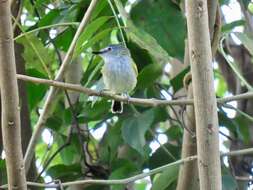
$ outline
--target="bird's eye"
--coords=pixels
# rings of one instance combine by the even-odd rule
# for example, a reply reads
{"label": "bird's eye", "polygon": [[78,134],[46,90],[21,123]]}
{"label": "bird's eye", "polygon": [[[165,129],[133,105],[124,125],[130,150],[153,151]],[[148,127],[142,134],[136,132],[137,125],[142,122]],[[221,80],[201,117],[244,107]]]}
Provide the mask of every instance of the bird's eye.
{"label": "bird's eye", "polygon": [[108,50],[111,51],[113,49],[110,47],[108,47]]}

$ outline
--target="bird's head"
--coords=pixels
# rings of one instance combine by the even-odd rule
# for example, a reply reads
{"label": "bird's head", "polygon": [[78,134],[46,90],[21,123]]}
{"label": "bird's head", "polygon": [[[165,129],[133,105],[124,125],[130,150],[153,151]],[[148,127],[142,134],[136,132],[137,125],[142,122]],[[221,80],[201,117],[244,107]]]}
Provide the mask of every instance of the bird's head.
{"label": "bird's head", "polygon": [[101,56],[102,58],[115,57],[127,55],[128,57],[130,54],[130,53],[127,47],[126,47],[122,44],[113,44],[106,47],[107,48],[102,49],[99,51],[94,51],[91,53]]}

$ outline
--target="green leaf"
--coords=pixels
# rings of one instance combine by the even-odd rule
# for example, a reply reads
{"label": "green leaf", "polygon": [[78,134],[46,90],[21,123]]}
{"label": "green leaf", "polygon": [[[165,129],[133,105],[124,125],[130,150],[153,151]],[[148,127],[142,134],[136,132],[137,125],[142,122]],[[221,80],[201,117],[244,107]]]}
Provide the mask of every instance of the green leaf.
{"label": "green leaf", "polygon": [[89,47],[93,47],[92,46],[100,41],[102,41],[104,39],[108,38],[108,37],[113,29],[116,29],[112,27],[110,28],[108,28],[98,33],[90,39],[87,41],[85,42],[87,43],[83,43],[81,47],[80,45],[80,48],[76,49],[75,55],[78,55]]}
{"label": "green leaf", "polygon": [[82,33],[79,38],[77,43],[76,48],[77,50],[81,48],[81,46],[93,36],[101,27],[103,25],[107,22],[110,21],[108,20],[113,18],[110,16],[102,16],[104,17],[100,17],[95,20],[88,25]]}
{"label": "green leaf", "polygon": [[53,24],[57,21],[58,21],[60,17],[59,18],[60,14],[60,10],[58,9],[54,9],[49,12],[39,20],[38,25],[39,27]]}
{"label": "green leaf", "polygon": [[172,86],[174,91],[173,91],[174,93],[181,89],[182,87],[183,89],[183,80],[185,76],[190,70],[190,66],[188,66],[188,67],[184,69],[172,79],[171,80],[170,82]]}
{"label": "green leaf", "polygon": [[245,20],[237,20],[235,21],[234,21],[230,23],[228,23],[223,25],[221,30],[223,34],[224,33],[229,33],[230,32],[236,27],[245,25]]}
{"label": "green leaf", "polygon": [[75,34],[76,30],[72,27],[68,27],[67,29],[63,31],[59,34],[57,36],[54,40],[56,46],[61,50],[67,52],[68,49]]}
{"label": "green leaf", "polygon": [[122,143],[123,141],[121,135],[121,122],[117,122],[116,124],[112,126],[108,126],[106,133],[104,135],[102,140],[100,144],[101,144],[100,149],[99,147],[100,162],[105,163],[110,163],[116,159],[117,159],[118,148]]}
{"label": "green leaf", "polygon": [[170,58],[168,54],[159,44],[155,38],[154,38],[149,34],[143,30],[139,28],[138,28],[130,21],[128,21],[127,24],[127,30],[126,28],[127,34],[131,40],[139,46],[148,51],[153,58],[159,63],[160,63],[164,64],[168,62]]}
{"label": "green leaf", "polygon": [[24,47],[24,51],[22,55],[26,63],[26,68],[29,69],[35,69],[41,73],[47,76],[48,74],[45,68],[46,67],[49,72],[51,71],[51,67],[55,61],[56,61],[54,52],[50,49],[45,47],[43,43],[41,42],[39,38],[38,38],[33,34],[28,34],[30,35],[26,35],[26,37],[17,39],[17,42],[23,45]]}
{"label": "green leaf", "polygon": [[218,82],[216,93],[217,96],[219,97],[223,97],[227,91],[227,84],[223,76],[219,71],[217,73],[215,70],[215,78]]}
{"label": "green leaf", "polygon": [[238,135],[238,126],[236,122],[235,123],[234,119],[232,119],[228,118],[225,112],[223,111],[219,111],[218,114],[219,122],[219,126],[223,126],[225,127],[231,132],[235,135]]}
{"label": "green leaf", "polygon": [[239,117],[238,115],[235,119],[236,123],[237,121],[239,131],[243,141],[246,144],[250,144],[250,132],[249,127],[250,127],[252,123],[250,122],[241,115]]}
{"label": "green leaf", "polygon": [[[121,179],[129,177],[133,175],[137,170],[136,166],[133,163],[133,162],[126,160],[120,160],[120,162],[116,164],[120,167],[118,167],[112,171],[111,175],[110,175],[109,179]],[[125,189],[125,185],[113,185],[111,189],[112,190],[123,190]]]}
{"label": "green leaf", "polygon": [[79,118],[84,118],[84,121],[93,121],[100,120],[102,118],[106,117],[110,111],[110,104],[107,100],[103,99],[101,101],[97,101],[92,107],[91,104],[92,103],[87,103],[86,108],[79,116]]}
{"label": "green leaf", "polygon": [[[80,149],[77,149],[76,146],[73,145],[73,143],[70,145],[65,147],[60,153],[60,155],[64,163],[64,164],[69,165],[74,164],[77,159],[80,159]],[[57,142],[59,145],[60,146],[66,143],[67,139],[65,136],[61,135],[57,140],[59,141]],[[72,138],[73,140],[73,135]]]}
{"label": "green leaf", "polygon": [[82,176],[81,166],[80,164],[66,165],[62,164],[58,164],[51,167],[47,170],[47,174],[51,176],[52,178],[56,179],[60,179],[62,181],[69,181],[74,180]]}
{"label": "green leaf", "polygon": [[253,3],[251,1],[248,5],[248,9],[251,14],[253,14]]}
{"label": "green leaf", "polygon": [[222,178],[222,190],[237,190],[237,185],[235,179],[230,175],[223,175]]}
{"label": "green leaf", "polygon": [[251,55],[253,55],[253,38],[245,33],[241,33],[238,32],[234,33],[239,39],[247,50],[248,50]]}
{"label": "green leaf", "polygon": [[6,164],[6,160],[4,160],[0,158],[0,170],[1,182],[2,184],[6,184],[7,182],[7,175]]}
{"label": "green leaf", "polygon": [[[144,30],[153,36],[156,40],[160,46],[168,52],[170,56],[179,58],[182,61],[184,54],[184,41],[186,34],[186,27],[185,20],[183,14],[180,9],[176,4],[171,1],[165,0],[161,0],[151,1],[145,0],[147,1],[139,1],[131,10],[131,18],[136,26]],[[153,52],[156,48],[153,45]]]}
{"label": "green leaf", "polygon": [[230,2],[230,0],[219,0],[220,4],[223,5],[223,4],[228,5]]}
{"label": "green leaf", "polygon": [[150,86],[155,83],[158,78],[162,75],[162,66],[159,64],[149,64],[139,73],[138,78],[138,82],[136,88],[137,89],[144,89]]}
{"label": "green leaf", "polygon": [[134,183],[134,190],[146,190],[147,189],[147,185],[148,185],[146,181],[144,179],[143,181],[136,183]]}
{"label": "green leaf", "polygon": [[172,166],[167,169],[160,174],[157,174],[154,179],[153,185],[151,190],[166,190],[167,187],[171,185],[174,181],[176,181],[178,174],[179,170],[179,166],[177,165],[173,166]]}
{"label": "green leaf", "polygon": [[125,120],[124,121],[122,125],[122,134],[124,141],[141,154],[144,155],[144,151],[143,148],[146,143],[145,139],[145,135],[146,131],[150,128],[154,120],[154,114],[152,109],[143,113],[137,117],[132,117]]}
{"label": "green leaf", "polygon": [[[163,147],[159,147],[152,155],[149,160],[149,168],[152,169],[156,168],[161,166],[175,161],[164,149],[165,147],[177,160],[180,157],[181,147],[173,145],[169,143],[165,143],[167,144],[163,144]],[[164,159],[161,159],[162,158]]]}
{"label": "green leaf", "polygon": [[[30,83],[30,82],[26,84],[26,86],[28,94],[29,109],[32,110],[39,106],[39,103],[43,98],[46,92],[48,87],[46,85],[40,84]],[[26,69],[26,74],[30,76],[41,78],[47,78],[46,76],[35,69],[28,69],[27,71]]]}

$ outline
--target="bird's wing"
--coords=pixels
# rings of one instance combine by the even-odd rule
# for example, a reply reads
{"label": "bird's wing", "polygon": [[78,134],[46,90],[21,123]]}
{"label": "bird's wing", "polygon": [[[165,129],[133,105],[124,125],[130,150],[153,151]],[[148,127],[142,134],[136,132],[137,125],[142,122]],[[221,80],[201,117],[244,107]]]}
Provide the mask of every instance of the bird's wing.
{"label": "bird's wing", "polygon": [[136,76],[138,76],[138,69],[134,61],[132,60],[131,64],[132,62],[132,66],[135,72]]}

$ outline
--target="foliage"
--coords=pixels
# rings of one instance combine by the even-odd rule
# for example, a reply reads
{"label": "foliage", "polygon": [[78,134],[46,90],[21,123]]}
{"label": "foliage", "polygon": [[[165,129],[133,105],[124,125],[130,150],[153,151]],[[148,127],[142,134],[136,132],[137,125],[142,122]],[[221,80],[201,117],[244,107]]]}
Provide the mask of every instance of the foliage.
{"label": "foliage", "polygon": [[[36,159],[39,164],[39,168],[45,169],[41,179],[46,180],[45,176],[49,176],[53,179],[58,179],[63,182],[83,179],[87,176],[96,179],[120,179],[129,177],[174,161],[180,159],[184,123],[180,121],[181,115],[174,116],[171,108],[159,107],[154,108],[129,105],[125,104],[124,113],[120,115],[113,115],[110,111],[110,101],[104,98],[93,98],[81,93],[78,102],[70,107],[66,106],[66,96],[62,90],[54,101],[49,118],[45,124],[45,128],[50,131],[51,136],[45,140],[41,140],[36,147]],[[122,26],[128,47],[139,71],[137,86],[130,96],[142,98],[153,98],[164,99],[168,97],[173,98],[176,92],[183,88],[183,81],[185,74],[191,69],[187,67],[175,76],[171,77],[164,70],[165,64],[170,64],[171,60],[176,59],[183,61],[184,57],[185,41],[187,32],[185,16],[179,5],[181,1],[153,0],[141,0],[131,4],[127,1],[121,1],[126,5],[131,7],[128,20],[125,27]],[[102,59],[92,56],[91,51],[100,49],[111,43],[119,43],[121,38],[114,16],[106,0],[99,2],[92,14],[88,25],[82,33],[75,48],[72,64],[77,62],[78,58],[82,58],[83,75],[80,82],[83,86],[95,89],[100,89]],[[25,61],[27,75],[42,78],[54,78],[62,62],[62,54],[66,53],[76,31],[76,25],[51,27],[51,29],[37,30],[31,34],[19,38],[16,42],[23,45],[24,49],[22,55]],[[62,23],[79,22],[85,13],[90,2],[89,0],[41,1],[29,1],[25,0],[22,9],[22,31],[27,32],[46,26]],[[229,118],[223,108],[219,106],[219,118],[220,126],[224,127],[238,140],[246,144],[250,143],[249,127],[251,123],[242,116],[237,116],[233,118]],[[168,190],[175,189],[179,167],[176,166],[150,177],[151,181],[144,179],[133,184],[135,190],[144,190],[152,183],[152,190]],[[38,113],[42,107],[48,87],[27,82],[28,103],[32,125],[38,118]],[[217,68],[214,75],[217,85],[217,96],[222,97],[228,93],[227,81]],[[236,183],[230,172],[226,167],[223,172],[223,189],[235,189]],[[252,38],[249,34],[235,33],[247,50],[253,55]],[[231,23],[225,23],[222,27],[222,34],[230,34],[235,27],[246,25],[245,20],[239,20]],[[6,182],[6,175],[4,170],[5,160],[0,160],[1,182]],[[62,145],[66,146],[46,166],[47,162]],[[101,189],[102,186],[93,185],[86,188],[92,190]],[[125,189],[125,185],[112,185],[112,189]],[[229,4],[229,0],[222,0],[221,4]],[[64,145],[70,138],[70,144]],[[251,3],[248,9],[252,9]],[[165,139],[166,143],[160,142]],[[51,137],[52,142],[48,143]],[[154,143],[158,148],[154,148]]]}

